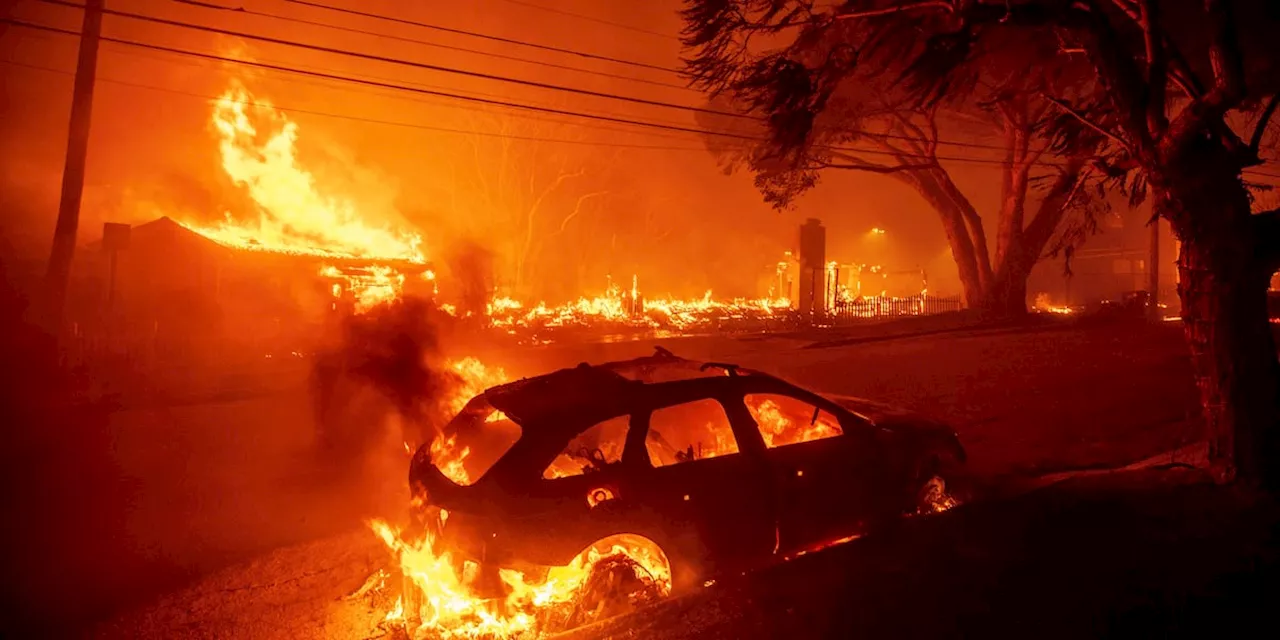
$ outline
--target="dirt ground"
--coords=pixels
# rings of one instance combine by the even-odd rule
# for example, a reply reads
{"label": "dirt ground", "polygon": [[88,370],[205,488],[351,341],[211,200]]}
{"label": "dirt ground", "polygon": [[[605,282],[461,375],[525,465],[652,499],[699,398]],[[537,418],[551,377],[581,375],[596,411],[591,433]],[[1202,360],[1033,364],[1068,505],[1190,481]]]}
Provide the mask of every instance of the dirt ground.
{"label": "dirt ground", "polygon": [[[386,557],[362,523],[366,517],[399,513],[407,460],[391,435],[384,454],[357,470],[334,469],[316,462],[308,396],[300,378],[296,384],[273,380],[270,394],[217,403],[122,407],[85,433],[83,452],[48,451],[48,469],[74,470],[93,491],[93,503],[70,514],[62,506],[77,499],[76,493],[40,496],[53,502],[42,511],[29,505],[47,524],[29,531],[33,562],[20,598],[31,623],[61,633],[100,618],[121,637],[366,637],[376,616],[367,603],[341,601]],[[1184,346],[1176,327],[1081,327],[1052,325],[1031,330],[988,330],[812,348],[808,339],[687,338],[663,343],[684,357],[734,361],[774,372],[820,391],[863,396],[908,407],[945,419],[958,429],[978,472],[988,477],[1129,462],[1197,439],[1196,399]],[[540,348],[478,355],[518,376],[576,364],[652,353],[652,341]]]}

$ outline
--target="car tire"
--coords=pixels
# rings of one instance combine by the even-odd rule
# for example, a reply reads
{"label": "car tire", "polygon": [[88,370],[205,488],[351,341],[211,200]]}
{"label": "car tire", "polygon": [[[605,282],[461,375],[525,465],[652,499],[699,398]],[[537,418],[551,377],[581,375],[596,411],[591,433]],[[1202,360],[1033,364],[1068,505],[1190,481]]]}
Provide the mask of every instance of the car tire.
{"label": "car tire", "polygon": [[929,457],[925,464],[921,465],[916,476],[914,498],[910,509],[917,514],[945,511],[970,499],[970,485],[962,463],[949,453],[940,453]]}

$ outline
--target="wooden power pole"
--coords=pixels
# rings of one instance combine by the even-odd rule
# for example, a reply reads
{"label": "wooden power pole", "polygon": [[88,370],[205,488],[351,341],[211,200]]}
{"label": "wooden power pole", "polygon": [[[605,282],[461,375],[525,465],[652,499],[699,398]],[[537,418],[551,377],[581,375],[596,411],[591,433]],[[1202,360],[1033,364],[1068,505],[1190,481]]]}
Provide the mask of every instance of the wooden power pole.
{"label": "wooden power pole", "polygon": [[66,297],[76,242],[83,189],[101,23],[105,0],[86,0],[74,82],[67,148],[61,190],[59,209],[50,258],[46,274],[46,327],[54,335],[61,335]]}

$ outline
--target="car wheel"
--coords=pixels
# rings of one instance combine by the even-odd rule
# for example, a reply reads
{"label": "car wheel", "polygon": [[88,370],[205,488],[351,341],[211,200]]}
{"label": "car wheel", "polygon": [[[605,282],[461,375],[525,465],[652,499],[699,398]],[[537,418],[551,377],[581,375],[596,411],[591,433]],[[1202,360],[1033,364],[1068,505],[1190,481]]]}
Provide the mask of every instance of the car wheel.
{"label": "car wheel", "polygon": [[951,509],[966,500],[968,494],[967,485],[960,464],[950,456],[936,456],[931,458],[928,464],[923,465],[918,476],[918,485],[913,506],[915,514],[924,514],[937,513]]}

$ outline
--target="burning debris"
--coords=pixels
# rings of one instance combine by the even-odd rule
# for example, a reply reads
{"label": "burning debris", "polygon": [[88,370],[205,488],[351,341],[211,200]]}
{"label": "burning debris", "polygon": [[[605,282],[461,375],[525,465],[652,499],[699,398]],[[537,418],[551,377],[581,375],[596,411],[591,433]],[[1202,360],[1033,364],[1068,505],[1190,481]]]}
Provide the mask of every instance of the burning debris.
{"label": "burning debris", "polygon": [[[431,532],[414,541],[407,541],[398,530],[381,521],[373,521],[371,527],[398,559],[399,570],[403,577],[403,590],[384,621],[404,628],[412,638],[516,638],[564,630],[623,613],[666,596],[671,592],[670,567],[662,551],[650,542],[634,536],[614,536],[584,550],[565,566],[553,567],[537,575],[504,568],[498,574],[505,597],[481,597],[479,565],[447,551],[436,553],[437,540]],[[436,515],[442,528],[449,514],[442,509]],[[387,585],[377,579],[382,573],[370,578],[379,590]]]}

